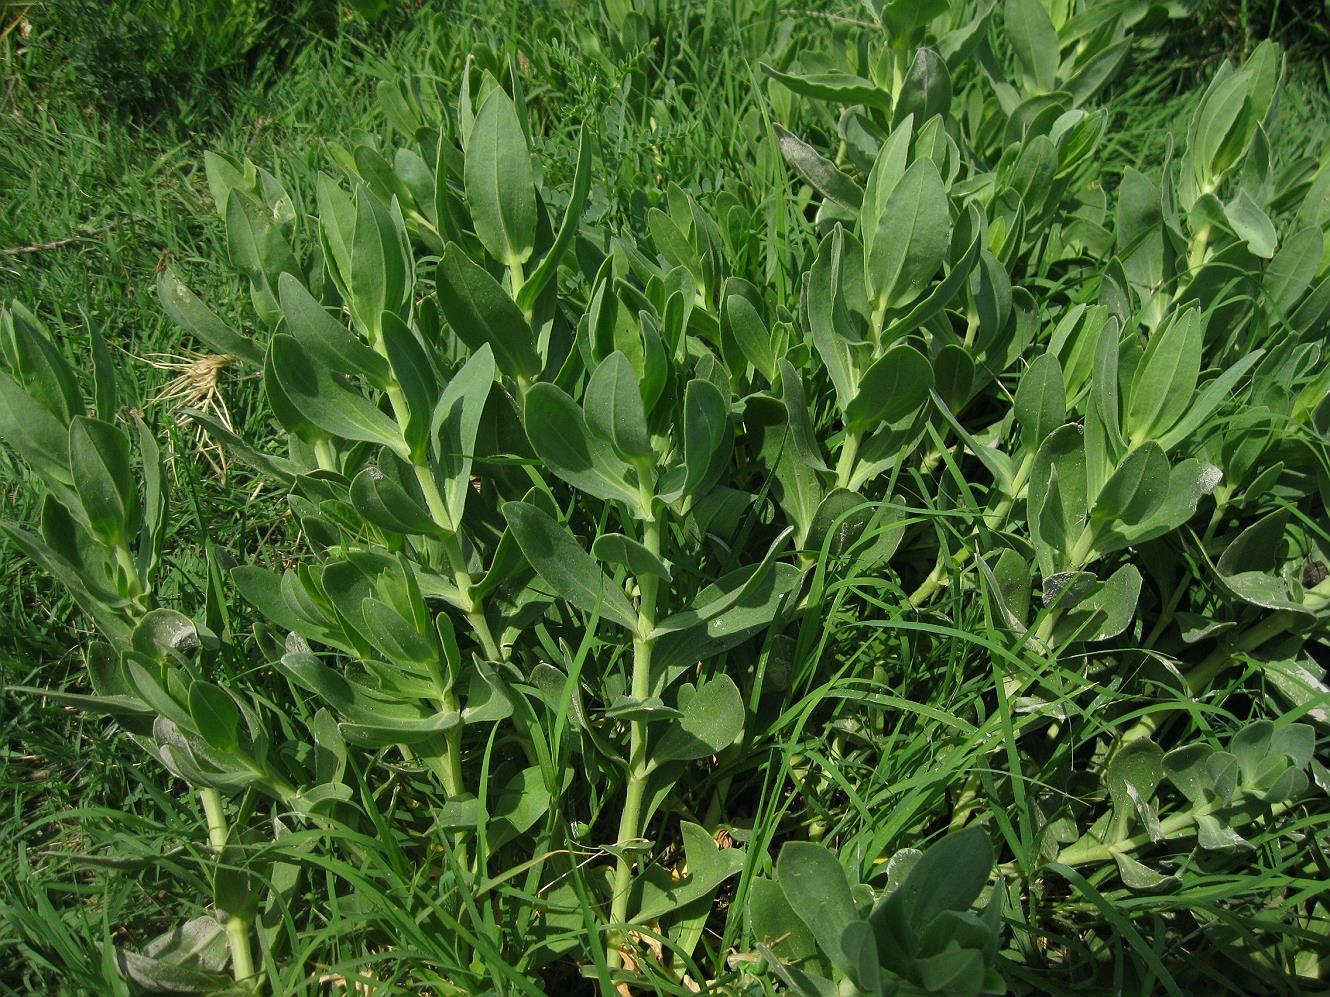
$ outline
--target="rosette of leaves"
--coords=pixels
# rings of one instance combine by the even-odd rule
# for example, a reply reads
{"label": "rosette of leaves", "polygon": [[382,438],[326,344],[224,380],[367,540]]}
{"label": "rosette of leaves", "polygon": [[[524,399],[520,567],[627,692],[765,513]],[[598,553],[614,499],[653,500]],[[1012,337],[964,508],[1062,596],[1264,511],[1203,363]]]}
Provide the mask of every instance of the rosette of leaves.
{"label": "rosette of leaves", "polygon": [[[995,964],[1001,943],[1004,886],[988,887],[995,855],[983,830],[971,828],[948,835],[921,852],[912,848],[896,853],[887,865],[887,883],[880,892],[865,884],[855,884],[835,856],[819,844],[800,842],[785,843],[775,864],[774,879],[754,878],[749,892],[749,912],[758,944],[755,950],[773,974],[799,997],[821,997],[833,994],[1003,994],[1008,990]],[[985,891],[989,894],[978,912],[972,909]]]}

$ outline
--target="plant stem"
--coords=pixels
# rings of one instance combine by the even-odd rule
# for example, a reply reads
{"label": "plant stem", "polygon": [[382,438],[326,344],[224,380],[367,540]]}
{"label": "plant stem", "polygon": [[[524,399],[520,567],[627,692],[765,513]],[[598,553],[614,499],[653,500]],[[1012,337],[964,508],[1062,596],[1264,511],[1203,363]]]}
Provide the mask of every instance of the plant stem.
{"label": "plant stem", "polygon": [[[1288,632],[1298,624],[1299,615],[1289,610],[1278,610],[1241,634],[1238,638],[1221,642],[1197,665],[1183,673],[1188,695],[1195,696],[1200,694],[1235,654],[1252,652],[1274,639]],[[1118,746],[1151,736],[1158,727],[1160,721],[1158,715],[1150,714],[1142,718],[1121,736]]]}
{"label": "plant stem", "polygon": [[[418,460],[411,460],[411,465],[424,497],[431,517],[446,533],[443,544],[468,622],[479,640],[487,660],[501,661],[501,654],[484,614],[482,602],[471,595],[472,581],[457,539],[457,526],[450,515],[434,477],[432,468],[428,464]],[[397,421],[402,427],[407,424],[409,413],[405,398],[399,386],[392,384],[386,390]]]}
{"label": "plant stem", "polygon": [[1206,261],[1208,245],[1212,230],[1211,225],[1207,224],[1201,227],[1196,234],[1190,247],[1188,263],[1192,271],[1198,270]]}
{"label": "plant stem", "polygon": [[211,850],[219,856],[227,844],[228,828],[220,794],[216,789],[202,788],[199,792],[206,820]]}
{"label": "plant stem", "polygon": [[320,468],[324,470],[336,470],[336,457],[330,442],[327,438],[319,438],[314,443],[315,458]]}
{"label": "plant stem", "polygon": [[[231,915],[225,919],[225,932],[232,963],[233,977],[237,982],[251,979],[255,974],[249,938],[250,923],[244,918]],[[199,793],[208,830],[210,848],[216,860],[220,860],[228,841],[229,832],[220,792],[211,788],[200,788]]]}
{"label": "plant stem", "polygon": [[508,268],[510,276],[510,296],[516,301],[525,283],[525,276],[522,263],[518,260],[514,260],[508,264]]}
{"label": "plant stem", "polygon": [[[1207,816],[1226,810],[1236,810],[1240,813],[1242,808],[1223,807],[1211,802],[1172,816],[1161,821],[1153,836],[1148,831],[1107,844],[1082,839],[1069,845],[1058,854],[1057,862],[1070,867],[1089,865],[1111,860],[1115,854],[1129,854],[1162,838],[1169,838],[1190,832],[1198,822],[1200,817]],[[1296,799],[1270,805],[1268,811],[1270,817],[1278,816],[1298,804]]]}
{"label": "plant stem", "polygon": [[848,488],[856,462],[860,443],[860,437],[858,433],[847,428],[843,440],[836,470],[837,486],[843,488]]}
{"label": "plant stem", "polygon": [[[621,848],[641,835],[641,813],[649,774],[645,722],[633,719],[630,723],[630,747],[626,793],[617,836],[617,845]],[[637,629],[633,642],[632,696],[639,700],[647,699],[651,691],[651,674],[654,639],[650,636],[656,625],[656,605],[659,581],[654,575],[644,574],[637,579],[640,594]],[[617,858],[611,908],[610,922],[620,926],[627,921],[633,862],[622,854]],[[644,523],[644,546],[653,554],[659,556],[661,548],[661,521],[653,516]],[[621,953],[617,938],[613,938],[608,953],[610,964],[616,968],[621,965]]]}
{"label": "plant stem", "polygon": [[[452,572],[464,613],[488,660],[499,661],[500,652],[487,623],[482,604],[471,593],[472,582],[457,535],[457,525],[450,514],[428,462],[411,456],[410,462],[431,517],[444,533],[441,541]],[[450,799],[457,799],[466,793],[462,764],[462,729],[460,725],[445,732],[443,736],[444,752],[439,764],[433,767]],[[388,385],[386,391],[396,420],[403,429],[409,425],[410,410],[400,385],[394,382]],[[459,868],[469,869],[465,833],[459,831],[455,840],[456,858]],[[457,711],[458,704],[451,688],[441,691],[440,703],[445,711]],[[386,358],[387,352],[381,336],[374,336],[374,348]]]}
{"label": "plant stem", "polygon": [[[1010,493],[1005,495],[989,510],[984,515],[984,526],[990,530],[996,530],[1005,523],[1008,514],[1025,487],[1033,462],[1033,455],[1027,455],[1017,469],[1012,479]],[[908,597],[909,605],[917,609],[948,584],[948,555],[945,549],[940,551],[935,566],[927,577]],[[960,567],[967,563],[975,552],[969,547],[963,547],[950,557],[952,567]]]}
{"label": "plant stem", "polygon": [[145,596],[145,589],[134,556],[127,543],[123,541],[115,545],[115,553],[117,564],[125,574],[129,597],[143,609],[147,609],[148,605]]}

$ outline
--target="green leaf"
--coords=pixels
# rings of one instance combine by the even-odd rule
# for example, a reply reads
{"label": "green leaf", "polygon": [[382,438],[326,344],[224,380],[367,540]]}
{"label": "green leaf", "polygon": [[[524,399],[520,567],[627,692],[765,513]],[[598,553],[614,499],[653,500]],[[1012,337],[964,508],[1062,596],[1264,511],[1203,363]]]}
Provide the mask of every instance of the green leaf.
{"label": "green leaf", "polygon": [[541,292],[555,276],[560,261],[578,233],[581,216],[589,193],[592,163],[591,141],[585,122],[579,133],[578,152],[571,193],[559,231],[553,243],[515,297],[518,304],[527,314],[532,310]]}
{"label": "green leaf", "polygon": [[628,465],[615,454],[608,440],[590,431],[582,411],[562,389],[546,381],[533,386],[527,395],[523,419],[531,445],[550,471],[578,489],[600,499],[623,501],[635,509],[640,508],[641,498]]}
{"label": "green leaf", "polygon": [[1030,607],[1032,584],[1029,562],[1016,551],[1008,548],[1003,549],[990,569],[984,560],[977,562],[988,583],[989,592],[1007,626],[1016,630],[1024,630]]}
{"label": "green leaf", "polygon": [[852,972],[858,965],[857,953],[847,953],[841,944],[846,931],[858,918],[846,873],[834,855],[822,846],[809,842],[791,841],[783,845],[775,866],[777,881],[787,901],[817,941],[819,949],[843,972]]}
{"label": "green leaf", "polygon": [[234,356],[256,368],[264,364],[264,351],[262,346],[249,337],[236,332],[219,319],[209,308],[182,283],[172,268],[168,266],[158,275],[157,286],[159,299],[164,309],[173,321],[191,333],[214,352]]}
{"label": "green leaf", "polygon": [[1202,849],[1228,852],[1247,849],[1252,846],[1233,829],[1215,816],[1207,814],[1197,816],[1197,843]]}
{"label": "green leaf", "polygon": [[886,351],[863,375],[856,395],[845,409],[847,427],[855,431],[875,429],[882,425],[895,425],[918,411],[928,399],[933,386],[933,370],[926,357],[912,346],[899,344]]}
{"label": "green leaf", "polygon": [[810,551],[820,552],[825,545],[831,555],[845,554],[865,538],[865,532],[874,519],[880,506],[867,500],[861,493],[842,488],[832,488],[817,507],[805,544]]}
{"label": "green leaf", "polygon": [[737,848],[720,849],[710,832],[695,823],[680,820],[680,830],[683,840],[685,864],[689,875],[683,882],[674,882],[667,875],[653,881],[649,872],[642,880],[642,905],[632,919],[638,923],[653,921],[668,913],[712,895],[722,883],[740,873],[744,867],[744,851]]}
{"label": "green leaf", "polygon": [[774,126],[780,150],[786,161],[805,181],[824,197],[841,205],[850,211],[858,212],[862,205],[864,194],[858,184],[809,145],[778,124]]}
{"label": "green leaf", "polygon": [[379,330],[384,313],[400,314],[406,311],[411,292],[413,260],[406,238],[404,222],[396,199],[387,206],[365,186],[360,186],[355,193],[355,224],[351,246],[351,272],[342,276],[348,278],[349,304],[353,313],[365,328],[373,332]]}
{"label": "green leaf", "polygon": [[190,715],[196,730],[210,746],[223,753],[233,753],[239,745],[240,712],[230,694],[221,687],[204,681],[195,681],[190,687],[188,701]]}
{"label": "green leaf", "polygon": [[531,329],[518,306],[488,272],[474,262],[456,244],[448,243],[440,260],[437,272],[438,295],[440,310],[458,337],[474,352],[487,344],[492,348],[498,368],[509,377],[532,379],[544,368]]}
{"label": "green leaf", "polygon": [[445,387],[433,414],[431,432],[436,444],[437,467],[444,481],[442,492],[454,532],[463,521],[466,504],[473,491],[471,472],[481,422],[494,380],[496,364],[489,345],[483,345],[470,356]]}
{"label": "green leaf", "polygon": [[565,600],[588,614],[597,614],[636,633],[638,624],[637,615],[621,589],[600,569],[567,529],[542,510],[527,502],[508,502],[503,505],[503,513],[525,557],[550,588],[552,595]]}
{"label": "green leaf", "polygon": [[1208,762],[1215,752],[1209,744],[1195,743],[1176,748],[1165,754],[1162,760],[1163,769],[1169,780],[1192,803],[1205,803],[1210,782],[1207,772]]}
{"label": "green leaf", "polygon": [[[72,419],[85,413],[81,389],[73,370],[36,317],[16,300],[8,308],[0,309],[0,329],[4,337],[4,353],[12,373],[31,397],[45,408],[64,426]],[[107,418],[112,410],[99,414],[101,418]]]}
{"label": "green leaf", "polygon": [[[393,312],[384,312],[382,316],[381,340],[405,407],[405,425],[399,424],[413,464],[422,462],[428,449],[432,420],[439,395],[438,386],[430,359],[413,330]],[[395,412],[396,419],[403,419],[403,413]]]}
{"label": "green leaf", "polygon": [[0,371],[0,437],[49,483],[68,486],[73,484],[70,467],[69,431],[49,410],[35,400],[8,374]]}
{"label": "green leaf", "polygon": [[262,286],[275,282],[281,272],[299,273],[299,266],[290,247],[268,208],[246,193],[234,190],[228,199],[225,219],[228,249],[233,265],[257,285]]}
{"label": "green leaf", "polygon": [[[949,8],[948,0],[886,0],[875,5],[880,22],[893,41],[911,39],[934,19],[947,12]],[[986,15],[982,15],[976,23],[982,24]]]}
{"label": "green leaf", "polygon": [[587,426],[593,433],[610,441],[618,455],[625,460],[654,459],[655,454],[652,446],[637,375],[627,357],[617,349],[599,364],[587,383],[584,404]]}
{"label": "green leaf", "polygon": [[501,89],[496,88],[489,93],[478,110],[466,144],[464,180],[467,201],[477,236],[491,256],[507,265],[521,264],[529,258],[534,247],[537,219],[537,209],[528,145],[512,99]]}
{"label": "green leaf", "polygon": [[1126,421],[1129,438],[1136,444],[1163,437],[1187,411],[1194,396],[1201,365],[1204,328],[1200,313],[1193,307],[1169,323],[1151,339],[1132,379],[1126,406]]}
{"label": "green leaf", "polygon": [[1081,531],[1087,513],[1084,433],[1078,425],[1069,424],[1052,431],[1041,445],[1030,473],[1026,502],[1027,522],[1041,572],[1046,577],[1054,574],[1065,561]]}
{"label": "green leaf", "polygon": [[429,716],[419,717],[398,717],[384,714],[363,716],[356,719],[339,722],[338,730],[348,743],[377,748],[424,743],[458,726],[462,721],[457,711],[442,711]]}
{"label": "green leaf", "polygon": [[697,493],[717,475],[716,463],[721,456],[728,457],[732,439],[729,423],[729,402],[711,381],[693,378],[686,386],[684,399],[683,456],[686,472],[681,491],[685,496]]}
{"label": "green leaf", "polygon": [[1224,208],[1225,215],[1235,234],[1246,243],[1253,254],[1264,259],[1270,259],[1274,256],[1278,241],[1278,233],[1271,219],[1251,198],[1244,190],[1240,190]]}
{"label": "green leaf", "polygon": [[910,870],[903,883],[881,903],[898,907],[908,923],[923,927],[944,912],[969,910],[987,883],[994,861],[994,852],[987,833],[980,827],[971,827],[949,834],[926,849]]}
{"label": "green leaf", "polygon": [[1300,657],[1264,662],[1262,670],[1265,678],[1281,698],[1298,708],[1305,708],[1307,717],[1324,726],[1330,726],[1330,685],[1326,683],[1326,671],[1304,654]]}
{"label": "green leaf", "polygon": [[191,994],[224,994],[233,983],[229,975],[223,972],[227,953],[224,926],[216,917],[206,916],[192,920],[145,945],[142,954],[119,948],[114,949],[114,973],[118,973],[142,991],[160,993]]}
{"label": "green leaf", "polygon": [[319,232],[323,261],[343,300],[350,299],[349,279],[352,268],[352,246],[357,215],[354,201],[338,184],[325,174],[319,173],[316,183],[316,191],[320,228]]}
{"label": "green leaf", "polygon": [[179,612],[168,608],[160,607],[148,612],[139,622],[132,635],[133,648],[142,654],[159,661],[175,656],[192,654],[202,646],[199,630],[191,619]]}
{"label": "green leaf", "polygon": [[866,251],[871,254],[887,200],[896,187],[904,173],[910,160],[911,143],[914,136],[915,119],[907,115],[877,147],[866,183],[864,202],[859,215],[859,227]]}
{"label": "green leaf", "polygon": [[246,159],[242,165],[226,154],[208,150],[204,152],[204,165],[208,189],[219,218],[226,219],[227,203],[231,190],[238,188],[244,191],[253,192],[257,189],[258,181],[256,169],[253,163]]}
{"label": "green leaf", "polygon": [[592,553],[601,563],[617,564],[625,567],[634,575],[640,577],[650,575],[667,582],[671,580],[671,568],[667,562],[637,541],[618,533],[607,533],[598,536],[592,546]]}
{"label": "green leaf", "polygon": [[[1201,190],[1214,187],[1225,167],[1219,153],[1229,138],[1247,100],[1250,75],[1243,72],[1234,72],[1230,64],[1225,63],[1208,88],[1196,110],[1188,137],[1188,145],[1185,163],[1189,161],[1192,186]],[[1184,207],[1190,208],[1190,203],[1184,203]]]}
{"label": "green leaf", "polygon": [[831,102],[839,105],[860,103],[889,112],[891,108],[890,95],[869,80],[848,74],[835,72],[799,75],[782,72],[763,62],[760,67],[769,76],[797,94]]}
{"label": "green leaf", "polygon": [[916,52],[914,59],[897,94],[893,120],[897,125],[906,117],[912,115],[915,122],[924,123],[936,115],[947,115],[952,99],[952,85],[946,64],[934,50],[921,46]]}
{"label": "green leaf", "polygon": [[93,385],[94,403],[97,417],[105,421],[113,421],[119,406],[119,395],[117,371],[109,348],[101,332],[99,324],[93,321],[85,312],[80,312],[88,329],[93,360]]}
{"label": "green leaf", "polygon": [[1105,771],[1105,781],[1115,808],[1121,813],[1135,813],[1138,807],[1147,805],[1164,776],[1163,751],[1151,739],[1143,738],[1126,743],[1113,755]]}
{"label": "green leaf", "polygon": [[1167,459],[1157,443],[1148,442],[1134,450],[1122,461],[1105,484],[1095,501],[1092,511],[1092,518],[1100,522],[1115,521],[1129,526],[1146,522],[1165,500],[1169,489],[1170,472]]}
{"label": "green leaf", "polygon": [[1030,452],[1035,452],[1052,431],[1065,423],[1067,414],[1065,388],[1062,369],[1057,357],[1052,352],[1043,354],[1032,361],[1022,377],[1014,399],[1014,413],[1021,430],[1021,442]]}
{"label": "green leaf", "polygon": [[824,471],[828,470],[811,424],[809,404],[807,400],[802,376],[785,357],[778,359],[782,400],[785,408],[789,432],[789,441],[802,462],[813,469]]}
{"label": "green leaf", "polygon": [[1005,30],[1021,68],[1038,91],[1047,92],[1054,90],[1061,60],[1058,34],[1041,0],[1006,0],[1003,11]]}
{"label": "green leaf", "polygon": [[286,324],[286,330],[310,356],[338,373],[364,377],[377,387],[385,388],[391,380],[391,371],[388,362],[324,309],[296,277],[284,272],[278,279],[279,302]]}
{"label": "green leaf", "polygon": [[53,703],[73,708],[90,714],[106,716],[121,720],[130,720],[155,715],[156,711],[137,697],[130,695],[88,695],[22,685],[7,685],[6,691],[14,694],[44,698]]}
{"label": "green leaf", "polygon": [[1131,890],[1141,892],[1157,892],[1178,881],[1177,876],[1165,876],[1150,868],[1123,852],[1114,852],[1113,856],[1123,882]]}
{"label": "green leaf", "polygon": [[758,573],[750,566],[728,574],[697,594],[690,609],[666,619],[661,625],[669,624],[673,628],[659,638],[654,657],[655,665],[661,669],[687,665],[720,654],[756,633],[770,627],[783,606],[793,604],[804,575],[798,567],[777,562],[769,572]]}
{"label": "green leaf", "polygon": [[936,165],[931,158],[924,157],[911,164],[887,197],[879,217],[873,221],[876,233],[867,257],[867,279],[878,307],[897,308],[907,304],[920,296],[946,260],[950,246],[951,228],[946,191]]}
{"label": "green leaf", "polygon": [[364,634],[375,647],[393,663],[399,662],[426,665],[437,665],[440,658],[439,650],[434,641],[421,633],[396,610],[380,600],[372,597],[367,597],[360,604],[360,615]]}
{"label": "green leaf", "polygon": [[1090,641],[1107,640],[1124,632],[1134,618],[1143,578],[1135,565],[1127,564],[1120,567],[1104,582],[1088,595],[1067,606],[1068,612],[1061,618],[1055,631],[1055,643],[1075,639]]}
{"label": "green leaf", "polygon": [[1324,249],[1324,236],[1318,228],[1304,228],[1285,240],[1266,268],[1262,281],[1263,289],[1278,316],[1286,317],[1302,298],[1317,276]]}
{"label": "green leaf", "polygon": [[750,883],[748,897],[748,909],[755,939],[760,943],[770,945],[781,959],[795,964],[817,954],[816,939],[786,898],[778,882],[755,876]]}
{"label": "green leaf", "polygon": [[862,251],[838,224],[821,242],[805,287],[803,298],[810,334],[834,387],[838,404],[843,411],[856,394],[857,374],[852,348],[857,340],[845,305],[846,287],[853,287],[854,271],[863,269]]}
{"label": "green leaf", "polygon": [[267,371],[295,411],[312,425],[332,436],[384,445],[405,457],[405,441],[396,422],[356,391],[337,379],[320,364],[311,364],[295,337],[278,333],[270,339]]}
{"label": "green leaf", "polygon": [[[544,781],[544,774],[540,766],[531,766],[510,777],[495,796],[493,811],[490,816],[491,824],[487,831],[490,848],[496,848],[531,829],[549,810],[553,799]],[[564,791],[574,774],[568,769],[565,773]]]}
{"label": "green leaf", "polygon": [[687,683],[679,689],[678,706],[681,716],[669,726],[650,749],[652,764],[661,764],[672,761],[688,761],[717,754],[734,742],[744,729],[745,710],[742,696],[732,679],[722,673],[698,689]]}
{"label": "green leaf", "polygon": [[725,298],[722,314],[722,322],[725,328],[738,344],[744,358],[770,383],[774,383],[776,378],[776,359],[772,346],[771,333],[748,298],[740,294],[730,294]]}
{"label": "green leaf", "polygon": [[128,438],[118,426],[99,420],[77,417],[70,424],[69,441],[70,464],[75,488],[91,529],[108,544],[118,545],[127,542],[138,513],[138,495]]}
{"label": "green leaf", "polygon": [[1095,546],[1103,554],[1128,546],[1136,545],[1177,529],[1189,520],[1195,513],[1201,498],[1214,490],[1223,477],[1219,469],[1196,458],[1188,458],[1173,466],[1169,472],[1168,491],[1165,500],[1146,521],[1124,529],[1116,528],[1096,539]]}
{"label": "green leaf", "polygon": [[[953,242],[950,254],[955,261],[945,277],[903,314],[892,316],[890,326],[893,331],[905,334],[924,326],[942,312],[966,283],[981,257],[984,225],[982,211],[972,203],[967,208],[963,224],[955,227],[952,234]],[[958,343],[949,343],[942,352],[949,348],[961,349]]]}

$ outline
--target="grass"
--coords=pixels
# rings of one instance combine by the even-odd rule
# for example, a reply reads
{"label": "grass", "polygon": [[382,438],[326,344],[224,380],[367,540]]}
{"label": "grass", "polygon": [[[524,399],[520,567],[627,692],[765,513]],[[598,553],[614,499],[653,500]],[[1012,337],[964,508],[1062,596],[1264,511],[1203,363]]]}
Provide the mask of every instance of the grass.
{"label": "grass", "polygon": [[[504,37],[535,39],[560,18],[571,22],[520,49],[550,169],[571,176],[577,124],[590,117],[606,122],[604,221],[644,232],[651,193],[667,185],[729,197],[755,233],[745,265],[769,278],[781,301],[798,294],[792,262],[806,255],[784,237],[799,206],[778,195],[785,166],[766,136],[755,62],[827,27],[821,10],[795,11],[788,39],[778,35],[778,20],[742,19],[725,4],[685,3],[642,39],[613,39],[593,7],[465,1],[438,16],[418,13],[312,31],[280,23],[280,54],[163,78],[190,87],[154,113],[105,102],[33,69],[37,59],[13,33],[6,39],[5,97],[0,114],[0,296],[37,307],[75,364],[86,364],[88,316],[128,359],[123,387],[154,424],[171,422],[171,403],[156,400],[175,374],[149,357],[180,357],[188,345],[156,304],[154,274],[170,261],[229,322],[247,322],[246,294],[225,268],[226,242],[199,165],[210,148],[255,160],[311,201],[315,177],[353,135],[382,135],[387,123],[378,85],[411,77],[451,95],[469,52],[502,65]],[[928,614],[906,613],[900,585],[850,557],[809,596],[808,624],[798,636],[755,651],[743,667],[781,673],[790,690],[784,709],[753,704],[762,725],[755,754],[723,760],[702,791],[747,817],[733,828],[759,855],[783,818],[856,858],[866,883],[883,883],[878,857],[911,840],[967,773],[978,771],[983,805],[1018,863],[1040,851],[1042,787],[1059,784],[1109,716],[1140,707],[1113,678],[1095,684],[1064,663],[1058,707],[1067,713],[1066,735],[1037,759],[1019,758],[1014,743],[1031,716],[1009,701],[988,707],[1005,674],[1031,665],[994,639],[982,603],[942,597]],[[190,850],[202,830],[192,802],[106,723],[40,701],[6,695],[0,702],[1,833],[13,846],[0,853],[0,991],[122,993],[106,943],[134,945],[200,909],[210,891],[200,856]],[[1322,877],[1284,831],[1257,833],[1247,870],[1197,868],[1179,893],[1147,897],[1075,871],[1010,912],[1026,928],[1031,987],[1052,992],[1186,992],[1203,982],[1221,992],[1287,991],[1299,938],[1323,930],[1312,915],[1324,902]],[[413,866],[386,835],[377,839],[345,831],[361,863],[313,857],[294,891],[318,875],[332,899],[327,910],[275,909],[269,916],[293,957],[273,970],[276,993],[310,993],[361,976],[381,989],[443,987],[454,973],[509,993],[529,986],[500,964],[477,966],[445,940],[466,886]],[[1216,56],[1236,57],[1281,16],[1276,3],[1244,18],[1219,17],[1204,46],[1172,45],[1112,95],[1111,162],[1158,162],[1168,130],[1188,118]],[[173,434],[175,473],[194,493],[174,525],[180,586],[202,586],[206,571],[190,541],[202,533],[242,560],[283,548],[295,530],[281,494],[254,488],[239,465],[225,488],[186,430]],[[0,540],[0,682],[79,688],[86,626],[63,594]],[[1330,117],[1326,69],[1311,39],[1297,49],[1276,141],[1301,150]],[[267,436],[255,384],[223,370],[217,384],[234,424],[255,439]],[[1195,964],[1178,980],[1180,953],[1163,947],[1198,935],[1255,939],[1233,963]],[[1251,671],[1189,721],[1202,733],[1229,729],[1262,681]],[[21,467],[0,450],[0,515],[23,522],[36,516]],[[739,880],[722,932],[701,942],[718,965],[738,939],[751,868]],[[391,811],[420,772],[400,765],[382,795],[362,801],[370,814]],[[910,513],[948,530],[950,512],[922,494]],[[625,47],[612,60],[566,43],[580,34]],[[422,811],[411,826],[442,853],[452,844]],[[540,887],[519,875],[493,891],[511,900]],[[1324,837],[1326,814],[1308,814],[1291,833]],[[130,852],[117,869],[79,857]],[[569,992],[583,981],[553,978],[550,992]],[[630,67],[658,67],[659,79]]]}

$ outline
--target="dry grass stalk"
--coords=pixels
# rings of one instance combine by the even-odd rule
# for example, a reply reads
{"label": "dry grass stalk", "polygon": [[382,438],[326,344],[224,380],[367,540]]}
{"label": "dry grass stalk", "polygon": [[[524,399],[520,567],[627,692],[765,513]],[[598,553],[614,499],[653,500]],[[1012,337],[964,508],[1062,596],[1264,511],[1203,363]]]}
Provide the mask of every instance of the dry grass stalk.
{"label": "dry grass stalk", "polygon": [[[239,358],[229,354],[205,354],[186,350],[183,356],[167,354],[150,354],[143,359],[156,369],[175,372],[175,376],[150,400],[150,404],[172,404],[176,410],[195,409],[208,413],[229,430],[233,430],[230,413],[220,387],[223,372]],[[199,450],[221,481],[225,481],[228,468],[225,452],[200,426],[194,432]],[[178,422],[183,425],[189,420],[178,414]]]}

